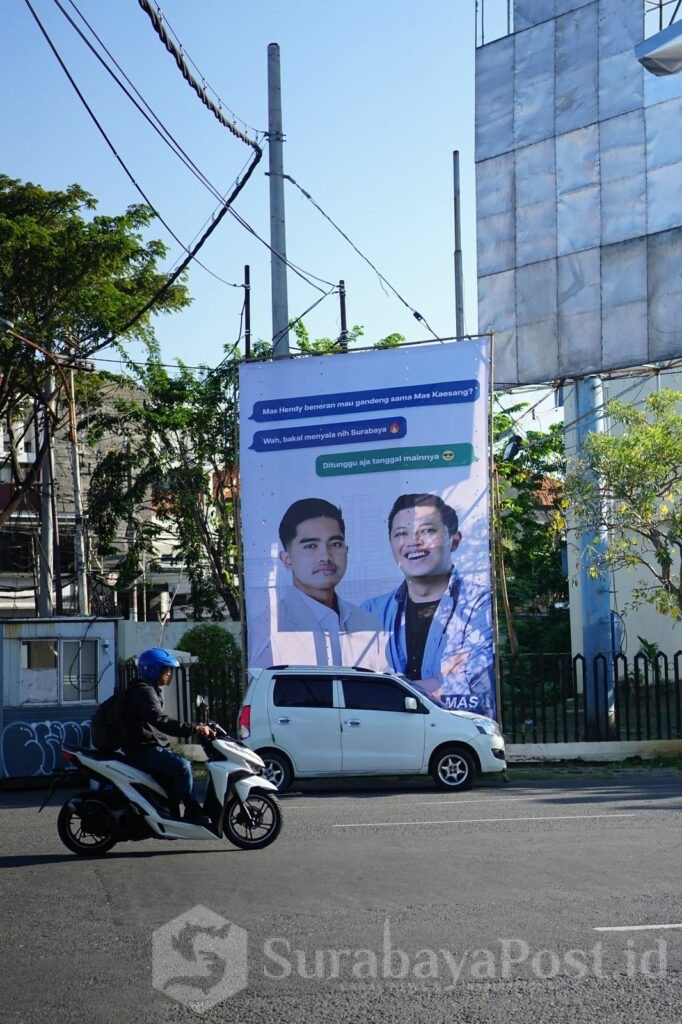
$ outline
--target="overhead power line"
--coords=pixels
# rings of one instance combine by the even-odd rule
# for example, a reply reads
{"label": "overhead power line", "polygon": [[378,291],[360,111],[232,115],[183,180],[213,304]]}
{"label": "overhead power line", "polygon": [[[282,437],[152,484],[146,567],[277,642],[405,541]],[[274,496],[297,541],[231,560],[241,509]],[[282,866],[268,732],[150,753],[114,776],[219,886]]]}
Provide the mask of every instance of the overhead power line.
{"label": "overhead power line", "polygon": [[[208,228],[203,233],[197,243],[188,251],[186,256],[147,303],[143,306],[123,325],[106,340],[102,342],[88,352],[91,354],[113,343],[118,336],[127,332],[164,296],[184,271],[222,220],[234,201],[245,186],[263,155],[262,149],[249,139],[249,144],[255,149],[254,155],[241,181],[237,182],[228,198],[222,202],[222,208]],[[116,150],[96,116],[69,71],[32,6],[30,0],[24,0],[47,43],[85,108],[116,158],[135,187],[152,209],[154,208]]]}
{"label": "overhead power line", "polygon": [[[59,0],[52,0],[99,62],[162,140],[218,202],[222,206],[225,201],[225,196],[192,159],[145,99],[79,9],[73,0],[69,0],[72,7],[138,98],[139,103],[102,57],[64,9]],[[331,283],[299,267],[287,258],[276,252],[272,248],[241,215],[231,211],[238,223],[310,286],[316,287],[310,279],[318,280],[330,287]],[[185,252],[191,251],[176,235],[139,186],[105,134],[104,138],[133,184],[164,226]],[[231,287],[240,288],[244,285],[227,281],[208,267],[195,256],[194,261],[213,277]],[[96,121],[99,131],[104,132]]]}
{"label": "overhead power line", "polygon": [[371,261],[355,244],[303,187],[290,175],[285,173],[282,177],[292,183],[351,246],[356,253],[368,264],[378,277],[380,281],[388,287],[399,300],[412,314],[417,321],[424,324],[434,338],[439,339],[439,335],[434,332],[423,315],[410,305],[391,283],[385,278]]}
{"label": "overhead power line", "polygon": [[[71,6],[87,28],[98,44],[139,99],[139,103],[118,77],[74,21],[58,0],[52,0],[84,43],[106,71],[164,142],[196,177],[209,189],[221,204],[225,198],[200,169],[154,111],[73,0],[69,0]],[[189,252],[190,248],[177,235],[134,181],[133,183],[159,220],[185,252]],[[217,280],[230,287],[239,288],[243,286],[227,281],[196,258],[198,265]],[[129,170],[124,166],[125,173],[131,178]],[[115,154],[121,163],[121,158]]]}
{"label": "overhead power line", "polygon": [[[221,124],[244,143],[259,150],[258,142],[248,137],[235,123],[228,120],[223,113],[221,100],[217,107],[207,94],[204,87],[195,79],[186,62],[183,50],[175,45],[164,25],[164,16],[159,6],[154,10],[148,0],[138,0],[140,6],[149,17],[155,30],[169,53],[174,57],[176,63],[184,78],[200,99],[203,104],[211,111]],[[231,111],[233,118],[237,116]]]}

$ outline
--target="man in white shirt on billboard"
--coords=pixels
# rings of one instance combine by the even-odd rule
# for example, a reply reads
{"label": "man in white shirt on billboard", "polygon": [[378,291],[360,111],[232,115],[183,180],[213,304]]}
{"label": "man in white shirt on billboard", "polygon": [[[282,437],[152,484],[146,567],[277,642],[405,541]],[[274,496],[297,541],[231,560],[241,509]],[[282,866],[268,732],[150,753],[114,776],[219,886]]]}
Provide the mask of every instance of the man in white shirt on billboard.
{"label": "man in white shirt on billboard", "polygon": [[335,590],[346,572],[348,553],[343,516],[340,509],[323,498],[304,498],[293,503],[282,518],[279,529],[281,548],[279,555],[281,563],[291,574],[292,586],[271,595],[271,608],[249,625],[249,667],[267,667],[274,664],[361,666],[380,671],[389,669],[385,654],[385,641],[380,618],[345,600]]}

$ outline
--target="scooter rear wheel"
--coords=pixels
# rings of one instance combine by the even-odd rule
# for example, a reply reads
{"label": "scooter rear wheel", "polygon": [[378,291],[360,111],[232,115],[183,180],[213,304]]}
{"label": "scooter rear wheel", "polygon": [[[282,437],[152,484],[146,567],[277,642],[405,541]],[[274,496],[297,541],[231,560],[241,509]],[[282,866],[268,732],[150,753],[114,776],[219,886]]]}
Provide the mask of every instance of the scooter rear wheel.
{"label": "scooter rear wheel", "polygon": [[105,854],[115,845],[117,840],[108,822],[109,810],[101,801],[94,799],[90,790],[71,797],[60,810],[57,823],[58,832],[61,840],[68,849],[79,856],[99,856]]}
{"label": "scooter rear wheel", "polygon": [[243,849],[263,849],[276,839],[282,827],[282,813],[277,799],[269,793],[252,791],[243,805],[235,797],[229,804],[226,810],[224,825],[224,833],[227,839],[236,846]]}

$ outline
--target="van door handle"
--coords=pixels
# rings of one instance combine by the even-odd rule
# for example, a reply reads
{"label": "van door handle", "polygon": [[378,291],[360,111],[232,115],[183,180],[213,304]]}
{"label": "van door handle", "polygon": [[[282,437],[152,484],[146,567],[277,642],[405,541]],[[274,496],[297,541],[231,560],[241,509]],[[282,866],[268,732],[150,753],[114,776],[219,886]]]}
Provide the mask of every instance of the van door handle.
{"label": "van door handle", "polygon": [[352,726],[360,726],[361,724],[360,720],[350,720],[345,723],[346,724]]}
{"label": "van door handle", "polygon": [[290,718],[288,717],[282,717],[278,718],[278,723],[281,724],[289,724],[290,722]]}

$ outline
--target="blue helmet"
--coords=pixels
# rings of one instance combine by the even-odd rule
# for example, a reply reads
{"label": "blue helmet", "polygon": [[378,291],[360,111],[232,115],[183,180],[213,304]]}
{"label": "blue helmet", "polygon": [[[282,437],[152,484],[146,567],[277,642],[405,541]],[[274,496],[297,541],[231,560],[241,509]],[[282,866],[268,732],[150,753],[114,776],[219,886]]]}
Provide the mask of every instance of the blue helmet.
{"label": "blue helmet", "polygon": [[141,653],[138,659],[138,669],[141,676],[145,679],[154,683],[157,681],[161,672],[166,669],[179,667],[179,661],[170,654],[166,649],[158,648],[152,648]]}

